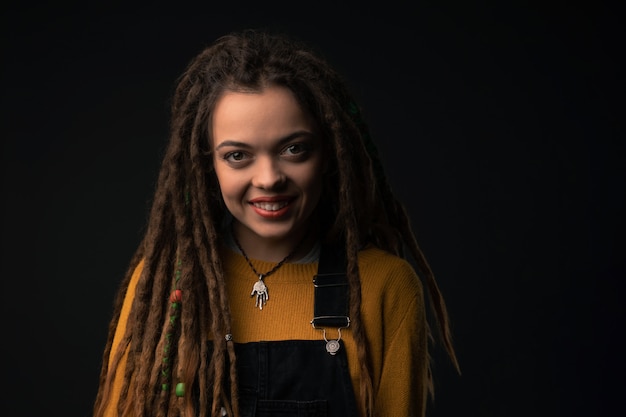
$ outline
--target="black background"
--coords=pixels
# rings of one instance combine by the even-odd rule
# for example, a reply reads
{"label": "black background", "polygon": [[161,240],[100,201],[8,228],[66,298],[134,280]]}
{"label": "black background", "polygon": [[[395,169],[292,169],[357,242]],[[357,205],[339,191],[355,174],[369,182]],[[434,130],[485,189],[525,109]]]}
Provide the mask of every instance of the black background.
{"label": "black background", "polygon": [[429,416],[606,416],[624,413],[624,255],[625,139],[622,127],[624,74],[617,61],[623,53],[623,20],[617,12],[597,2],[593,7],[502,2],[396,6],[388,2],[374,6],[296,2],[279,7],[234,2],[218,8],[173,2],[160,6],[75,6],[26,4],[2,7],[1,101],[2,105],[2,282],[3,286],[2,365],[6,416],[90,416],[115,289],[140,238],[168,129],[168,107],[175,80],[190,59],[207,44],[229,30],[265,26],[287,31],[317,46],[344,74],[363,105],[395,190],[410,210],[418,238],[436,274],[450,311],[463,376],[456,375],[439,347],[435,352],[436,397]]}

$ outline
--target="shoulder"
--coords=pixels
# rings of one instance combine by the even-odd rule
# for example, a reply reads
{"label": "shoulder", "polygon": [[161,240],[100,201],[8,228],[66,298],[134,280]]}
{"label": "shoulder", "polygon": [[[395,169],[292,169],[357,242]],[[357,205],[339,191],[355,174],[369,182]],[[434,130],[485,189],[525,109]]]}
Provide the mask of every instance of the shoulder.
{"label": "shoulder", "polygon": [[376,294],[377,296],[395,300],[415,300],[416,297],[420,299],[423,297],[422,292],[422,283],[412,265],[408,260],[381,249],[374,246],[369,246],[359,252],[359,271],[361,278],[361,285],[364,298],[368,294]]}
{"label": "shoulder", "polygon": [[133,294],[134,294],[137,284],[140,278],[144,268],[145,261],[146,260],[142,258],[135,267],[129,284],[129,293],[131,290]]}
{"label": "shoulder", "polygon": [[359,268],[361,276],[379,282],[385,280],[392,280],[398,284],[403,284],[412,286],[420,283],[418,276],[412,265],[408,260],[374,246],[369,246],[359,252]]}
{"label": "shoulder", "polygon": [[138,283],[141,277],[144,268],[145,260],[141,259],[135,267],[132,274],[125,294],[120,317],[125,319],[129,316],[136,293]]}

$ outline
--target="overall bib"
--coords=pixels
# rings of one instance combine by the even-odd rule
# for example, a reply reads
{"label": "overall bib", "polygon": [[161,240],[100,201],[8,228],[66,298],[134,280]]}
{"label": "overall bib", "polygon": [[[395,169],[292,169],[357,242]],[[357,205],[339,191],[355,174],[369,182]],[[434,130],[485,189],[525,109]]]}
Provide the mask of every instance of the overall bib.
{"label": "overall bib", "polygon": [[[291,340],[235,344],[237,360],[240,411],[243,417],[357,417],[357,406],[349,371],[346,352],[341,340],[326,341],[326,334],[324,329],[324,340]],[[333,327],[340,329],[348,326],[348,287],[345,271],[345,257],[342,250],[336,251],[322,245],[318,273],[314,278],[315,292],[315,305],[312,323],[318,329]]]}

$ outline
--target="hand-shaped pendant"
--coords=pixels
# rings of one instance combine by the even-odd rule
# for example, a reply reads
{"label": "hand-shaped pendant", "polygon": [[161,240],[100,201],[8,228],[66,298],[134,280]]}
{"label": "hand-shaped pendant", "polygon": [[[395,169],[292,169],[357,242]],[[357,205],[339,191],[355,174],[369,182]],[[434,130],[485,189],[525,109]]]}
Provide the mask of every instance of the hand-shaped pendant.
{"label": "hand-shaped pendant", "polygon": [[259,280],[254,284],[253,289],[250,296],[254,296],[256,292],[256,299],[255,306],[259,307],[261,311],[269,298],[268,289],[263,281],[263,276],[261,273],[259,276]]}

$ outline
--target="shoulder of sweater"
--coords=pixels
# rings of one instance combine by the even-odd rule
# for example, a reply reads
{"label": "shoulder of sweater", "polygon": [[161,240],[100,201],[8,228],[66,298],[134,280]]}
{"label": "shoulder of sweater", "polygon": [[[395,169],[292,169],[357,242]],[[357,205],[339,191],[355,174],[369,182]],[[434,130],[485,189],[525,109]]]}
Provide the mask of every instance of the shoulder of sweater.
{"label": "shoulder of sweater", "polygon": [[378,267],[393,273],[393,272],[400,271],[404,273],[410,272],[415,273],[414,269],[410,262],[406,259],[378,247],[370,245],[358,252],[359,260],[359,266],[372,267]]}
{"label": "shoulder of sweater", "polygon": [[129,284],[127,290],[127,299],[129,295],[134,296],[135,289],[142,274],[144,268],[145,262],[145,258],[141,258],[135,267],[132,273]]}
{"label": "shoulder of sweater", "polygon": [[363,287],[370,287],[374,288],[378,291],[386,291],[390,290],[403,291],[410,291],[411,293],[422,292],[422,287],[421,282],[414,268],[408,260],[379,248],[371,245],[359,252],[359,270]]}

